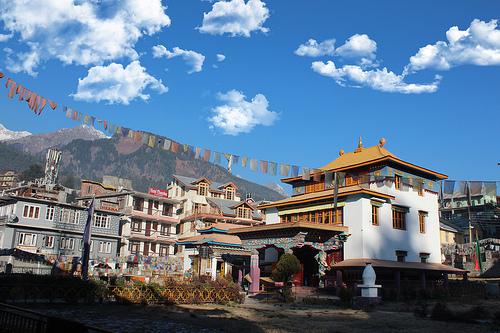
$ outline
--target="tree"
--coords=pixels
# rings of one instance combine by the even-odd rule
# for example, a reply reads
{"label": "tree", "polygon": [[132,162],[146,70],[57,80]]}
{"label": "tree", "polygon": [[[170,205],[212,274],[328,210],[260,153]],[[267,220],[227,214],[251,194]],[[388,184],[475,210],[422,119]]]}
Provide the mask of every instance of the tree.
{"label": "tree", "polygon": [[44,177],[44,171],[43,167],[39,164],[33,164],[27,169],[23,171],[19,177],[21,181],[29,181]]}
{"label": "tree", "polygon": [[289,282],[292,276],[296,273],[300,271],[300,262],[296,256],[292,254],[284,253],[280,258],[275,268],[272,272],[272,278],[274,281],[285,282],[285,283]]}

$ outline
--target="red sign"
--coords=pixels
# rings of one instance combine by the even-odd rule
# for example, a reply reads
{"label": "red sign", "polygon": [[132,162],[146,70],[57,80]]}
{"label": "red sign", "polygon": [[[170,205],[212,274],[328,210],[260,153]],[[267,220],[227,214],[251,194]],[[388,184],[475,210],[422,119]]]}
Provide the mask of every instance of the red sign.
{"label": "red sign", "polygon": [[154,188],[149,188],[149,189],[148,193],[152,195],[163,197],[168,197],[168,192],[165,190]]}

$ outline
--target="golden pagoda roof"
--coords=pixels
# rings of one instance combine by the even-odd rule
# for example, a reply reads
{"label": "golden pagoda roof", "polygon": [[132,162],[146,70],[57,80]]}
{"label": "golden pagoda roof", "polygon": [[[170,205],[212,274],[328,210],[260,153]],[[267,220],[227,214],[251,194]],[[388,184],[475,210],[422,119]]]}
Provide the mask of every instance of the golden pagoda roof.
{"label": "golden pagoda roof", "polygon": [[[420,172],[426,174],[430,175],[437,179],[444,179],[448,178],[447,175],[436,172],[405,161],[396,156],[383,147],[385,144],[385,139],[381,139],[379,145],[365,148],[362,144],[361,137],[357,148],[352,152],[344,153],[343,149],[339,153],[339,157],[319,169],[320,173],[343,171],[360,167],[371,165],[382,162],[392,162]],[[287,183],[302,179],[301,175],[296,177],[285,178],[281,181]]]}

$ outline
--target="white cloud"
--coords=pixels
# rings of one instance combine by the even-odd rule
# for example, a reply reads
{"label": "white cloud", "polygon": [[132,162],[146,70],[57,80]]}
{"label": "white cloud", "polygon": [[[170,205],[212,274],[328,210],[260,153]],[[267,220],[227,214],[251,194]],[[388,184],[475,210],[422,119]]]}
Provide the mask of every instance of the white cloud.
{"label": "white cloud", "polygon": [[192,68],[187,72],[190,74],[196,72],[201,72],[205,60],[205,56],[201,54],[191,50],[184,50],[178,47],[174,47],[172,51],[169,51],[165,46],[161,45],[157,45],[152,48],[153,53],[153,57],[157,58],[165,56],[168,60],[179,56]]}
{"label": "white cloud", "polygon": [[299,56],[317,57],[322,56],[329,55],[333,55],[334,51],[335,39],[328,39],[319,43],[314,39],[309,39],[306,43],[302,44],[296,49],[294,53]]}
{"label": "white cloud", "polygon": [[0,34],[0,42],[4,42],[9,40],[12,36],[12,34]]}
{"label": "white cloud", "polygon": [[258,94],[253,98],[249,102],[246,97],[242,92],[235,90],[231,90],[226,93],[218,93],[218,99],[225,103],[211,110],[214,115],[208,119],[211,124],[210,128],[218,128],[225,134],[234,136],[243,133],[249,133],[256,125],[271,126],[278,118],[278,113],[268,110],[269,105],[268,101],[264,95]]}
{"label": "white cloud", "polygon": [[339,47],[335,50],[335,54],[342,57],[349,58],[361,58],[365,61],[375,59],[376,55],[375,55],[377,48],[377,44],[374,40],[370,39],[368,35],[364,34],[355,34],[348,39],[343,45]]}
{"label": "white cloud", "polygon": [[345,65],[337,69],[333,61],[328,61],[325,63],[320,61],[312,62],[312,69],[319,74],[324,76],[333,78],[340,86],[367,87],[384,92],[394,92],[408,94],[430,93],[434,92],[438,89],[438,85],[441,78],[437,75],[433,83],[428,84],[417,84],[404,82],[404,76],[396,74],[386,68],[380,69],[366,70],[357,65]]}
{"label": "white cloud", "polygon": [[439,41],[434,44],[430,44],[420,48],[418,52],[414,56],[410,57],[410,62],[405,70],[405,74],[425,69],[448,70],[453,67],[464,65],[476,65],[483,66],[500,65],[500,31],[497,27],[497,20],[493,20],[486,22],[475,19],[466,30],[462,31],[456,26],[451,27],[446,33],[447,41]]}
{"label": "white cloud", "polygon": [[123,104],[127,105],[133,100],[137,98],[144,100],[149,100],[149,95],[143,92],[147,87],[161,94],[167,92],[168,88],[162,84],[162,81],[155,78],[146,72],[145,68],[141,66],[140,62],[137,60],[132,62],[124,68],[121,64],[112,63],[107,66],[96,66],[89,69],[86,77],[78,80],[78,84],[77,93],[72,96],[77,100],[91,101],[96,102],[105,101],[111,104]]}
{"label": "white cloud", "polygon": [[226,58],[226,56],[222,54],[217,54],[216,57],[217,57],[217,61],[220,62],[224,61]]}
{"label": "white cloud", "polygon": [[[55,58],[66,64],[92,65],[123,58],[137,59],[138,55],[134,48],[137,41],[144,35],[151,35],[170,25],[170,19],[166,14],[160,0],[127,0],[116,2],[103,2],[92,0],[24,0],[16,1],[0,0],[0,19],[4,25],[4,29],[12,34],[19,35],[20,42],[26,44],[30,50],[19,57],[26,59],[14,70],[27,72],[33,74],[35,68],[41,61]],[[39,60],[35,62],[25,60],[29,58]]]}
{"label": "white cloud", "polygon": [[229,1],[219,1],[213,4],[211,12],[204,13],[202,25],[198,28],[200,32],[216,35],[222,35],[226,33],[233,37],[238,36],[250,37],[252,31],[260,31],[265,33],[270,30],[262,25],[269,17],[269,11],[264,2],[260,0],[248,0],[246,4],[244,0],[231,0]]}

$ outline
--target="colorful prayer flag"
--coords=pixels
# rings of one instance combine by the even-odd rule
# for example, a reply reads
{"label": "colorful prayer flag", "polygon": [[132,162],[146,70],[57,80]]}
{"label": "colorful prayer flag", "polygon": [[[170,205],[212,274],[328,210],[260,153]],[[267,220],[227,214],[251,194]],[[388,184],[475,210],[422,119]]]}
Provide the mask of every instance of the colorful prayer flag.
{"label": "colorful prayer flag", "polygon": [[292,167],[292,177],[297,177],[299,173],[299,167],[300,166],[294,165]]}
{"label": "colorful prayer flag", "polygon": [[241,166],[244,168],[246,168],[248,162],[248,158],[247,156],[243,156],[241,162]]}
{"label": "colorful prayer flag", "polygon": [[214,152],[214,163],[216,164],[220,164],[221,162],[221,154],[218,152]]}
{"label": "colorful prayer flag", "polygon": [[210,159],[211,155],[211,151],[207,149],[204,150],[203,160],[208,162]]}
{"label": "colorful prayer flag", "polygon": [[273,176],[276,176],[277,170],[277,166],[276,162],[269,162],[269,174]]}
{"label": "colorful prayer flag", "polygon": [[256,171],[258,166],[258,161],[254,159],[251,159],[250,162],[250,170],[252,171]]}
{"label": "colorful prayer flag", "polygon": [[265,174],[267,174],[268,170],[268,161],[261,160],[260,163],[261,172]]}
{"label": "colorful prayer flag", "polygon": [[302,167],[302,179],[304,180],[308,180],[306,181],[310,180],[310,169],[308,168]]}

